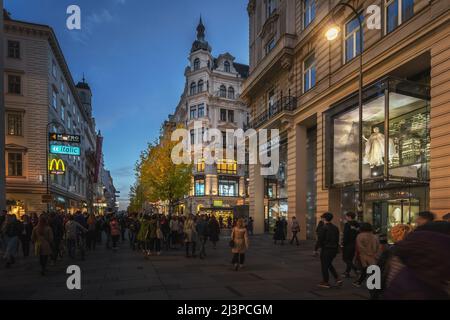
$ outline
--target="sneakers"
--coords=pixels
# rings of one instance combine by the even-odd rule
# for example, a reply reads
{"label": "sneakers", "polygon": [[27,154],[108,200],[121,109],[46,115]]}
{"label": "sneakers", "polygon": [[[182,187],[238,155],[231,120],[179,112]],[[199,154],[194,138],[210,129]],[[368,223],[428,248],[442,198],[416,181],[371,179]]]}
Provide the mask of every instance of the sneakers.
{"label": "sneakers", "polygon": [[329,289],[331,288],[331,285],[329,283],[325,282],[322,282],[318,284],[319,287]]}

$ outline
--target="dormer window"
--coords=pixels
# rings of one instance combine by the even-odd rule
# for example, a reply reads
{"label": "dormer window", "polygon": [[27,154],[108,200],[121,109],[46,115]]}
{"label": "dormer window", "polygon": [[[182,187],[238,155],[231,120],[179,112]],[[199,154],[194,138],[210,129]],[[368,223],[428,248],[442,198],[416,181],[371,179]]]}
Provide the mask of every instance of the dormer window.
{"label": "dormer window", "polygon": [[229,61],[225,61],[224,66],[224,67],[225,72],[229,72],[227,73],[231,72],[231,66]]}
{"label": "dormer window", "polygon": [[196,71],[200,69],[200,59],[198,58],[197,57],[194,61],[194,71]]}

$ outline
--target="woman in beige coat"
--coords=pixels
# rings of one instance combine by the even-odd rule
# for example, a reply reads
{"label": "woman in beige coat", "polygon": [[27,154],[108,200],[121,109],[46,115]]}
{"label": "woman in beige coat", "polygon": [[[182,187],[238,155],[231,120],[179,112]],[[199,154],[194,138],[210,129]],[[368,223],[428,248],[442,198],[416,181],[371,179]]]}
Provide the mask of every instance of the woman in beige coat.
{"label": "woman in beige coat", "polygon": [[52,229],[48,225],[47,218],[43,215],[39,216],[39,221],[36,227],[33,229],[31,238],[34,244],[35,248],[35,254],[40,256],[41,274],[45,275],[48,258],[52,253],[52,249],[53,235]]}
{"label": "woman in beige coat", "polygon": [[367,267],[371,266],[376,264],[378,257],[380,253],[380,243],[378,238],[373,232],[373,228],[371,224],[367,223],[362,223],[360,226],[359,233],[356,239],[356,265],[360,267],[361,273],[359,279],[353,283],[355,286],[360,287],[367,276]]}
{"label": "woman in beige coat", "polygon": [[245,228],[244,220],[242,218],[237,221],[236,226],[232,229],[231,238],[231,246],[233,255],[232,264],[234,265],[234,269],[237,271],[238,269],[243,267],[245,260],[245,253],[248,249],[249,244],[247,228]]}

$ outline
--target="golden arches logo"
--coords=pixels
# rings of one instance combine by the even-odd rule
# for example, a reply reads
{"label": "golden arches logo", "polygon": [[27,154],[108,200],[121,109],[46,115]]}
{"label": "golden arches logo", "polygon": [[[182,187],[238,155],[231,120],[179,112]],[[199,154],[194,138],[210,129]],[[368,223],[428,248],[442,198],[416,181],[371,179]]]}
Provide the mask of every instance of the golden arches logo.
{"label": "golden arches logo", "polygon": [[60,159],[52,159],[49,166],[49,170],[51,173],[60,174],[65,173],[66,169],[64,161]]}

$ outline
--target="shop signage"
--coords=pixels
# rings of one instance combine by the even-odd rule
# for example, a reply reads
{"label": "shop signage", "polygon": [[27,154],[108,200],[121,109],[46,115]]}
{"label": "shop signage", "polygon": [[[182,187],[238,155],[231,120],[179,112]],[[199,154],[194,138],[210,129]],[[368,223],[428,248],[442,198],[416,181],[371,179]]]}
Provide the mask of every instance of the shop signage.
{"label": "shop signage", "polygon": [[94,203],[93,205],[94,207],[105,208],[107,207],[107,204],[105,203]]}
{"label": "shop signage", "polygon": [[223,207],[223,201],[221,200],[214,200],[213,202],[213,206],[216,207]]}
{"label": "shop signage", "polygon": [[365,198],[366,201],[382,200],[395,199],[407,199],[415,196],[414,195],[414,194],[410,192],[404,191],[388,191],[384,190],[386,191],[382,191],[370,192],[366,193]]}
{"label": "shop signage", "polygon": [[51,141],[64,142],[73,143],[77,143],[77,144],[81,142],[81,136],[79,135],[62,134],[56,133],[50,133],[49,136],[49,140]]}
{"label": "shop signage", "polygon": [[50,153],[54,154],[69,155],[76,156],[80,156],[81,154],[81,149],[78,147],[69,146],[61,145],[50,145]]}
{"label": "shop signage", "polygon": [[65,164],[63,160],[59,159],[52,159],[49,165],[49,173],[52,174],[57,175],[61,175],[65,174],[66,170]]}
{"label": "shop signage", "polygon": [[43,204],[47,203],[51,203],[53,200],[53,196],[50,194],[44,194],[41,199]]}

